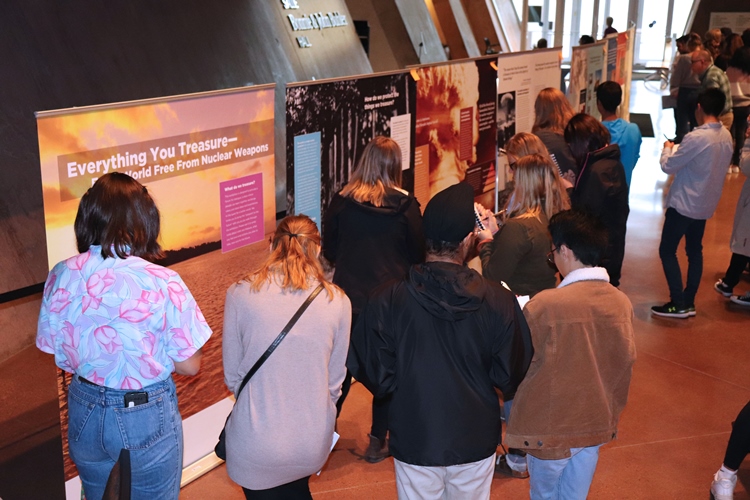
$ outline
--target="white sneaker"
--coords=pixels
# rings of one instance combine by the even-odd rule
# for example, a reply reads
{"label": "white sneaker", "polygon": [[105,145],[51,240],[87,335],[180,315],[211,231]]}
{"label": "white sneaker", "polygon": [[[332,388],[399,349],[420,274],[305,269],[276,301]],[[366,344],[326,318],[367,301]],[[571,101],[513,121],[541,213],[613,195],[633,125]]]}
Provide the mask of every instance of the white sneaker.
{"label": "white sneaker", "polygon": [[714,475],[714,479],[711,485],[710,492],[710,498],[713,500],[733,500],[733,494],[737,480],[737,475],[732,475],[729,479],[721,477],[719,471]]}

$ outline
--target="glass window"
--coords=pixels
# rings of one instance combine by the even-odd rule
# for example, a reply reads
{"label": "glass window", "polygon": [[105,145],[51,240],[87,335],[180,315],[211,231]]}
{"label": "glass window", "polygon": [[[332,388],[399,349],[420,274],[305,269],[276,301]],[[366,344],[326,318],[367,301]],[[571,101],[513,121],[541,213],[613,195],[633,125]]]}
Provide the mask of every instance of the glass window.
{"label": "glass window", "polygon": [[568,0],[565,4],[563,35],[563,60],[569,61],[571,57],[571,47],[578,43],[571,44],[572,36],[572,32],[571,28],[573,13],[572,4],[577,0]]}
{"label": "glass window", "polygon": [[596,0],[581,0],[580,13],[580,18],[579,35],[592,35],[596,39],[600,38],[591,33],[593,24],[594,2]]}
{"label": "glass window", "polygon": [[[610,0],[609,16],[613,18],[613,27],[619,31],[617,32],[622,32],[627,31],[628,13],[629,2],[620,0]],[[607,16],[603,16],[599,29],[601,37],[606,26],[606,23],[604,22]],[[603,12],[604,0],[602,0],[602,4],[599,9]]]}
{"label": "glass window", "polygon": [[[640,0],[640,15],[634,17],[640,20],[636,33],[635,62],[642,65],[652,66],[661,65],[665,55],[667,28],[666,24],[669,0]],[[531,22],[527,27],[527,46],[530,50],[545,35],[551,47],[555,32],[562,29],[563,33],[563,43],[562,52],[564,60],[569,61],[571,53],[571,46],[576,46],[581,35],[591,33],[594,4],[595,0],[565,0],[564,26],[555,26],[550,30],[545,30],[537,23]],[[609,14],[614,20],[613,26],[620,32],[627,31],[629,0],[599,0],[599,26],[594,38],[599,39],[603,37],[607,7],[609,3]],[[680,36],[686,32],[686,23],[695,0],[674,0],[673,18],[670,34],[675,33]],[[549,12],[547,16],[548,22],[555,22],[556,0],[548,0]],[[522,19],[523,0],[511,0],[519,19]],[[532,9],[543,10],[545,0],[529,0],[528,4]]]}
{"label": "glass window", "polygon": [[665,43],[668,2],[654,1],[642,2],[643,9],[643,13],[641,18],[640,35],[636,59],[648,66],[659,65],[663,58]]}
{"label": "glass window", "polygon": [[687,26],[686,26],[691,9],[692,9],[693,1],[689,1],[675,0],[673,15],[672,33],[676,33],[678,37],[687,34]]}

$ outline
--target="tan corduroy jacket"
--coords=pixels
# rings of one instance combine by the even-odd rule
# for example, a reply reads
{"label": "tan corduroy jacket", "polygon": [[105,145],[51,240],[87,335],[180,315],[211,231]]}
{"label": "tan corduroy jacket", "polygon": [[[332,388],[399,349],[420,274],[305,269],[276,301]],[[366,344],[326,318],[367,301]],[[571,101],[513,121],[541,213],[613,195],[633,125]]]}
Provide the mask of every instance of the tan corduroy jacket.
{"label": "tan corduroy jacket", "polygon": [[539,459],[558,459],[570,456],[570,449],[604,444],[616,438],[618,420],[627,400],[633,365],[636,356],[633,329],[633,309],[628,297],[608,283],[606,272],[601,268],[584,268],[570,273],[557,288],[540,292],[525,306],[524,313],[530,328],[535,353],[529,369],[516,394],[512,408],[507,435],[507,446],[523,449]]}

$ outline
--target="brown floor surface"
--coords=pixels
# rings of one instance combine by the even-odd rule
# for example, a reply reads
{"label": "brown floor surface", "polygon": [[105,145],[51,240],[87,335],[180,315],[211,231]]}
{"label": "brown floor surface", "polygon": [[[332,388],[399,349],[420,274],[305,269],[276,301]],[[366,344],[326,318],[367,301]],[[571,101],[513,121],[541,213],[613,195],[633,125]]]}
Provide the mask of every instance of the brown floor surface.
{"label": "brown floor surface", "polygon": [[[618,440],[602,448],[589,499],[707,499],[712,475],[721,464],[732,420],[750,397],[750,311],[730,303],[713,290],[713,283],[724,274],[731,254],[728,245],[735,207],[744,178],[741,174],[728,175],[720,205],[715,216],[708,222],[704,239],[704,274],[696,301],[697,317],[686,320],[652,318],[649,307],[668,301],[668,291],[658,255],[658,246],[663,218],[663,193],[668,180],[657,165],[665,133],[671,136],[674,129],[671,111],[662,116],[653,110],[661,108],[658,95],[643,88],[642,82],[634,82],[634,112],[652,112],[656,138],[645,138],[631,188],[631,208],[621,289],[628,295],[634,306],[638,355],[628,404],[622,416]],[[370,395],[360,384],[354,384],[339,422],[342,437],[321,476],[311,479],[311,490],[315,499],[396,499],[392,458],[373,466],[356,457],[365,448],[370,417],[369,412]],[[181,499],[242,498],[242,490],[227,477],[225,467],[221,466],[183,489]],[[492,487],[492,498],[528,498],[528,481],[495,476]],[[740,470],[735,499],[747,499],[750,486],[750,463]],[[750,277],[735,289],[741,293],[750,289]],[[684,252],[680,250],[683,273],[687,267]]]}

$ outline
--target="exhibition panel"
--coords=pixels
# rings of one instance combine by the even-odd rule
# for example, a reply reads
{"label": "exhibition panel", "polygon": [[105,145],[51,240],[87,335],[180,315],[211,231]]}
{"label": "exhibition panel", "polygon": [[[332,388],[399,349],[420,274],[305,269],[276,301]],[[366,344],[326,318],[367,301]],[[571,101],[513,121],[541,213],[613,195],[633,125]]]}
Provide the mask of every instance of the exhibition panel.
{"label": "exhibition panel", "polygon": [[[600,119],[596,104],[596,89],[601,82],[609,80],[618,82],[623,88],[623,103],[629,103],[630,85],[632,78],[633,54],[635,30],[632,28],[625,32],[610,36],[604,40],[591,44],[574,47],[572,51],[571,62],[570,84],[567,93],[570,103],[577,112],[584,112]],[[629,116],[628,106],[624,106],[621,111],[621,117],[627,120]]]}
{"label": "exhibition panel", "polygon": [[[221,362],[221,325],[223,313],[223,292],[230,284],[244,276],[265,253],[265,236],[275,230],[274,119],[274,85],[267,85],[106,105],[38,113],[39,145],[50,266],[77,253],[73,224],[80,198],[99,176],[112,172],[126,173],[146,186],[161,211],[161,244],[167,255],[163,262],[179,272],[195,296],[207,321],[216,334],[204,348],[201,376],[193,378],[175,376],[182,417],[188,419],[227,397]],[[58,381],[66,480],[73,478],[77,473],[67,451],[67,390],[73,374],[59,370]],[[211,453],[215,438],[205,442],[203,429],[186,426],[185,438],[186,454],[195,459]],[[139,321],[149,308],[135,303],[125,314],[134,321]],[[115,285],[105,274],[98,282],[87,284],[100,292]],[[99,304],[94,299],[84,302],[84,313],[95,314]],[[123,370],[142,370],[144,366],[124,366]],[[221,416],[211,418],[221,422]]]}
{"label": "exhibition panel", "polygon": [[403,183],[406,190],[413,191],[413,165],[412,142],[416,104],[414,80],[408,72],[396,72],[342,79],[310,82],[288,85],[286,91],[286,106],[287,214],[307,214],[320,226],[321,216],[334,196],[346,183],[363,149],[374,136],[381,135],[391,137],[399,144],[402,152]]}
{"label": "exhibition panel", "polygon": [[488,207],[494,206],[496,189],[495,176],[496,152],[497,56],[493,56],[434,65],[416,67],[412,72],[417,80],[417,97],[415,137],[415,169],[414,194],[423,206],[438,192],[455,183],[466,181],[473,187],[476,201]]}

